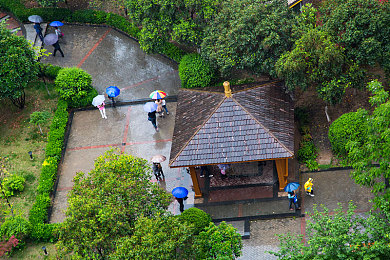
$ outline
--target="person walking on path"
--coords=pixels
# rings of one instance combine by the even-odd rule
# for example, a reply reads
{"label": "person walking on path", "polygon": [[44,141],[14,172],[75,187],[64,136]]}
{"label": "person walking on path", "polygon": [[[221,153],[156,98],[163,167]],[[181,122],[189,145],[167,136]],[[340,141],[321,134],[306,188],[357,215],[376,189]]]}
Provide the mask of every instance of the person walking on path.
{"label": "person walking on path", "polygon": [[304,184],[304,188],[306,192],[307,195],[314,197],[313,186],[312,188],[313,184],[312,181],[314,180],[311,178],[309,178],[307,182]]}
{"label": "person walking on path", "polygon": [[105,110],[105,104],[106,103],[102,102],[103,103],[97,106],[98,107],[101,114],[102,118],[107,119],[106,113]]}
{"label": "person walking on path", "polygon": [[163,180],[164,178],[165,180],[165,176],[164,176],[161,164],[157,162],[153,162],[152,169],[155,176],[157,180],[161,179],[161,175]]}
{"label": "person walking on path", "polygon": [[54,50],[53,56],[55,56],[57,51],[58,50],[61,54],[63,58],[64,56],[64,55],[61,49],[58,40],[57,42],[53,44]]}
{"label": "person walking on path", "polygon": [[289,209],[292,211],[293,209],[292,204],[294,204],[296,210],[300,210],[301,209],[298,204],[298,202],[297,195],[295,191],[291,191],[293,192],[288,192],[289,205]]}
{"label": "person walking on path", "polygon": [[58,26],[54,26],[55,32],[58,37],[58,38],[62,38],[64,35]]}
{"label": "person walking on path", "polygon": [[160,117],[164,117],[163,103],[162,99],[158,99],[154,102],[157,104],[157,108],[156,111],[158,112]]}
{"label": "person walking on path", "polygon": [[148,120],[151,121],[151,122],[154,127],[157,133],[159,130],[157,126],[156,117],[156,111],[152,111],[154,112],[149,112],[148,115]]}
{"label": "person walking on path", "polygon": [[41,29],[40,23],[35,23],[34,28],[35,29],[37,34],[42,42],[43,42],[44,37],[43,36],[42,31],[42,27]]}
{"label": "person walking on path", "polygon": [[169,115],[169,112],[166,105],[166,102],[163,98],[162,101],[162,106],[165,110],[167,115]]}

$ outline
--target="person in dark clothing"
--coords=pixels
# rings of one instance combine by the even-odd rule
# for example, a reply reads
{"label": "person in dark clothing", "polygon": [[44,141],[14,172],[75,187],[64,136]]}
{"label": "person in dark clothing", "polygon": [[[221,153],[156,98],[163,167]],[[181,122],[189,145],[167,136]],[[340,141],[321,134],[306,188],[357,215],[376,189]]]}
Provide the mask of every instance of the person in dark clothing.
{"label": "person in dark clothing", "polygon": [[185,198],[176,198],[175,196],[175,198],[178,202],[180,205],[180,212],[182,213],[184,210],[184,201],[183,203],[184,199]]}
{"label": "person in dark clothing", "polygon": [[57,51],[58,50],[61,54],[63,58],[64,56],[64,55],[62,51],[58,42],[58,41],[52,45],[54,47],[54,51],[53,56],[55,56]]}
{"label": "person in dark clothing", "polygon": [[201,166],[200,169],[201,169],[200,176],[201,178],[205,177],[204,173],[206,173],[208,177],[213,177],[213,174],[210,174],[209,170],[208,170],[207,166]]}
{"label": "person in dark clothing", "polygon": [[289,206],[290,210],[293,210],[292,204],[294,204],[296,210],[300,210],[301,209],[298,204],[297,196],[295,192],[296,191],[291,191],[293,192],[288,192]]}
{"label": "person in dark clothing", "polygon": [[165,176],[164,176],[161,164],[156,162],[153,162],[152,169],[155,176],[158,181],[161,177],[161,175],[164,180],[165,178]]}
{"label": "person in dark clothing", "polygon": [[34,28],[35,29],[37,34],[42,42],[43,42],[44,36],[43,38],[42,29],[39,23],[35,23]]}
{"label": "person in dark clothing", "polygon": [[156,111],[152,111],[154,112],[149,112],[148,115],[148,120],[151,121],[152,124],[157,132],[159,131],[158,126],[157,128],[156,115]]}

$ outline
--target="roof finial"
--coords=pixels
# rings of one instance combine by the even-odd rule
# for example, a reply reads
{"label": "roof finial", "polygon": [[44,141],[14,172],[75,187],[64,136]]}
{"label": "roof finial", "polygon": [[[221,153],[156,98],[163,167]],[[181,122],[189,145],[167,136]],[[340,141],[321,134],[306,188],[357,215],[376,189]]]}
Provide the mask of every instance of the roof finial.
{"label": "roof finial", "polygon": [[230,83],[227,81],[226,80],[223,84],[225,91],[225,95],[228,99],[229,98],[232,96],[232,92],[230,88]]}

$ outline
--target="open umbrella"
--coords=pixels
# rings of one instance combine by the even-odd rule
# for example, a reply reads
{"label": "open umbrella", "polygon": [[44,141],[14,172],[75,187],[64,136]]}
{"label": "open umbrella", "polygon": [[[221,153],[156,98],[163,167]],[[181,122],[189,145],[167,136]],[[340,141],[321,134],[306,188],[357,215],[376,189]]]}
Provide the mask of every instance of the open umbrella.
{"label": "open umbrella", "polygon": [[42,23],[43,21],[43,19],[38,15],[32,15],[28,17],[28,19],[30,22],[37,23]]}
{"label": "open umbrella", "polygon": [[58,37],[55,33],[51,33],[47,35],[44,38],[44,43],[47,45],[51,45],[57,42],[58,41]]}
{"label": "open umbrella", "polygon": [[99,95],[95,97],[94,96],[92,103],[95,107],[96,106],[100,105],[104,102],[105,98],[104,95]]}
{"label": "open umbrella", "polygon": [[187,197],[188,193],[188,190],[186,188],[182,187],[177,187],[172,190],[172,195],[177,198],[183,198]]}
{"label": "open umbrella", "polygon": [[144,111],[148,112],[152,112],[157,110],[157,104],[156,104],[153,102],[147,102],[146,104],[145,102],[143,109],[144,107]]}
{"label": "open umbrella", "polygon": [[110,97],[115,97],[119,95],[120,93],[120,89],[118,87],[114,86],[109,86],[111,87],[106,88],[106,92],[109,97],[112,98]]}
{"label": "open umbrella", "polygon": [[154,91],[148,96],[152,99],[161,99],[167,96],[167,93],[164,92],[160,90],[156,90]]}
{"label": "open umbrella", "polygon": [[301,185],[297,182],[292,182],[290,183],[289,183],[285,186],[284,191],[289,192],[291,192],[297,189],[299,189],[297,188]]}
{"label": "open umbrella", "polygon": [[54,21],[50,23],[50,26],[55,27],[63,26],[64,24],[62,22],[58,21]]}
{"label": "open umbrella", "polygon": [[166,160],[166,157],[162,155],[156,155],[152,157],[151,160],[153,163],[160,163]]}

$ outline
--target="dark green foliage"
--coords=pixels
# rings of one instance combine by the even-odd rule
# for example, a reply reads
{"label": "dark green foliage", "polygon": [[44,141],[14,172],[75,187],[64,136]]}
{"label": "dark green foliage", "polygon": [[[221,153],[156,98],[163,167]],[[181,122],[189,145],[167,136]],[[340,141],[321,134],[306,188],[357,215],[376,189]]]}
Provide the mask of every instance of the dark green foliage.
{"label": "dark green foliage", "polygon": [[82,98],[75,101],[73,100],[69,100],[68,102],[68,106],[71,108],[78,108],[92,106],[92,102],[93,98],[97,96],[98,94],[97,90],[93,88],[88,91],[87,92],[86,96],[82,97]]}
{"label": "dark green foliage", "polygon": [[87,97],[88,93],[92,91],[93,87],[91,86],[92,78],[90,74],[79,68],[74,67],[72,68],[64,68],[60,70],[55,80],[56,88],[62,98],[67,101],[72,103],[73,105],[77,105],[81,100]]}
{"label": "dark green foliage", "polygon": [[35,241],[48,241],[52,242],[56,241],[57,237],[56,236],[56,228],[59,224],[49,224],[41,222],[36,222],[32,227],[30,235],[30,238],[34,240]]}
{"label": "dark green foliage", "polygon": [[63,2],[66,0],[35,0],[43,7],[56,7],[57,3],[59,2]]}
{"label": "dark green foliage", "polygon": [[212,80],[214,75],[212,70],[206,61],[203,60],[200,55],[196,54],[189,54],[184,56],[180,62],[179,67],[179,74],[183,88],[190,88],[205,87],[209,86]]}
{"label": "dark green foliage", "polygon": [[7,198],[8,197],[13,196],[16,192],[20,192],[24,190],[24,185],[25,181],[24,177],[21,176],[16,174],[12,174],[12,175],[5,177],[2,181],[2,185],[3,189],[1,194],[0,192],[0,196],[4,198],[4,193]]}
{"label": "dark green foliage", "polygon": [[200,233],[206,227],[208,227],[212,220],[210,215],[203,211],[197,208],[190,208],[186,210],[179,216],[181,220],[194,225],[195,229],[194,232],[196,235]]}
{"label": "dark green foliage", "polygon": [[344,114],[334,121],[329,128],[328,136],[332,147],[332,151],[336,154],[340,156],[347,156],[346,144],[350,141],[355,141],[362,144],[366,138],[366,129],[368,117],[368,111],[360,109],[355,112],[352,112]]}
{"label": "dark green foliage", "polygon": [[170,58],[179,63],[182,59],[185,56],[186,52],[178,47],[172,43],[168,42],[163,42],[158,50],[158,54],[159,53],[163,54]]}
{"label": "dark green foliage", "polygon": [[[114,27],[128,34],[133,37],[138,38],[139,38],[140,30],[136,25],[132,23],[127,19],[126,18],[116,14],[111,13],[107,13],[106,22],[106,24]],[[172,56],[167,55],[170,57]]]}
{"label": "dark green foliage", "polygon": [[57,76],[59,72],[62,68],[62,67],[49,64],[43,63],[39,63],[40,67],[41,68],[40,73],[42,72],[42,74],[40,74],[40,76],[44,76],[49,78],[51,79],[55,79]]}
{"label": "dark green foliage", "polygon": [[11,217],[7,218],[1,226],[0,231],[0,237],[8,239],[12,236],[14,235],[17,239],[22,241],[23,242],[29,235],[31,230],[31,226],[28,220],[27,220],[20,216],[15,216],[17,217]]}
{"label": "dark green foliage", "polygon": [[56,179],[58,159],[51,157],[47,157],[42,165],[40,180],[37,190],[38,194],[43,194],[47,193],[48,194],[52,191],[54,183]]}
{"label": "dark green foliage", "polygon": [[48,135],[48,143],[46,147],[46,153],[45,158],[52,157],[60,158],[63,145],[63,141],[65,132],[66,125],[68,120],[67,104],[64,100],[59,100],[55,114],[50,127],[50,131]]}
{"label": "dark green foliage", "polygon": [[102,11],[90,10],[76,10],[72,15],[70,19],[71,22],[86,23],[97,24],[101,24],[106,22],[106,18],[107,14],[106,13]]}
{"label": "dark green foliage", "polygon": [[265,73],[272,76],[276,76],[275,65],[278,59],[284,52],[289,51],[293,47],[294,39],[292,35],[295,18],[292,10],[287,7],[285,0],[280,0],[270,1],[266,3],[261,0],[234,0],[232,1],[223,1],[219,12],[207,28],[205,34],[202,44],[202,57],[209,61],[212,66],[220,71],[223,76],[229,75],[232,69],[245,69],[257,74]]}

